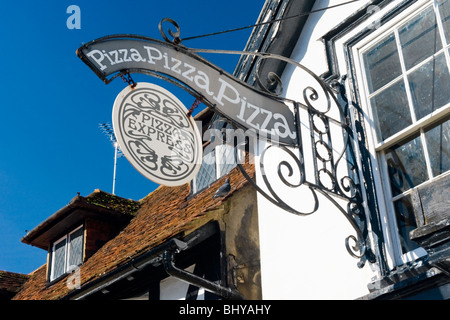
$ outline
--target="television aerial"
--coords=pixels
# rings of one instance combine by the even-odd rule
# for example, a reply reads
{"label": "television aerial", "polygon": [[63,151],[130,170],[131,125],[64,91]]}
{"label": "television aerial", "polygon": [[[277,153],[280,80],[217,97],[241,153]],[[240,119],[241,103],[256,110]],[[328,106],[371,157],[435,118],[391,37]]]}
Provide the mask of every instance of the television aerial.
{"label": "television aerial", "polygon": [[115,150],[114,157],[113,181],[112,192],[113,196],[115,193],[116,171],[117,165],[117,158],[123,156],[123,154],[120,148],[116,138],[114,134],[114,131],[110,123],[106,122],[107,123],[99,123],[99,127],[102,132],[109,138],[113,145]]}

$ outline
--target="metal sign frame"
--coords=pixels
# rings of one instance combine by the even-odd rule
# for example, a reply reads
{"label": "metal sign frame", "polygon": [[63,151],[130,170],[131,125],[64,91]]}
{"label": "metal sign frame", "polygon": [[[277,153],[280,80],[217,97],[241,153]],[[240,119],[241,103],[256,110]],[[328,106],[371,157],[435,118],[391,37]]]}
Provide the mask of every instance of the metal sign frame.
{"label": "metal sign frame", "polygon": [[[328,84],[304,66],[286,57],[264,53],[201,49],[190,49],[183,46],[179,37],[180,31],[178,24],[170,19],[163,19],[160,24],[160,31],[166,42],[135,35],[116,35],[104,37],[87,43],[77,50],[77,55],[107,84],[118,77],[132,73],[141,73],[160,78],[179,86],[187,91],[225,118],[236,128],[247,130],[274,143],[268,144],[258,160],[263,180],[259,185],[247,174],[238,157],[238,149],[248,142],[244,141],[235,148],[236,163],[244,176],[260,194],[277,206],[293,214],[304,216],[316,212],[319,205],[319,194],[331,202],[346,218],[356,233],[345,238],[345,246],[352,257],[359,259],[358,266],[363,267],[366,261],[375,262],[375,257],[370,248],[366,215],[363,204],[358,165],[354,150],[356,143],[350,110],[345,93],[344,78]],[[202,58],[196,52],[248,55],[257,56],[256,76],[260,89],[252,87]],[[277,59],[287,63],[302,71],[309,84],[298,90],[302,99],[290,99],[282,97],[283,87],[280,77],[270,71],[263,80],[259,73],[259,67],[264,59]],[[268,165],[265,161],[266,154],[274,149],[285,153],[286,159],[278,162],[275,176],[284,185],[292,189],[307,188],[310,192],[314,208],[303,211],[287,203],[279,192],[272,187],[273,171],[270,176],[266,170]],[[305,152],[310,152],[314,170],[313,174],[305,172]],[[162,22],[168,22],[177,28],[175,32],[169,29],[169,38],[162,29]],[[309,134],[311,150],[306,150],[302,142],[302,133],[305,140]],[[308,123],[308,129],[302,128],[302,121]],[[298,177],[298,181],[292,182],[294,176]],[[336,152],[336,146],[342,146]]]}
{"label": "metal sign frame", "polygon": [[100,38],[85,44],[77,50],[77,55],[107,84],[117,77],[129,73],[141,73],[159,77],[174,83],[174,79],[190,89],[194,96],[202,98],[202,102],[245,130],[255,130],[258,134],[263,135],[284,145],[297,146],[296,128],[292,111],[289,106],[280,99],[275,99],[270,94],[257,90],[214,65],[192,51],[182,46],[163,42],[142,36],[130,35],[115,35]]}

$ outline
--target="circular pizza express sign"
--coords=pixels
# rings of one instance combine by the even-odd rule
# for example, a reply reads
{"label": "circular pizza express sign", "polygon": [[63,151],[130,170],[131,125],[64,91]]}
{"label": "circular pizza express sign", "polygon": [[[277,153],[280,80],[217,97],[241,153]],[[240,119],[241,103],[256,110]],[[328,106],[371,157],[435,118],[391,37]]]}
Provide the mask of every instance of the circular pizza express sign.
{"label": "circular pizza express sign", "polygon": [[147,178],[159,184],[170,186],[182,185],[192,180],[200,168],[202,156],[201,137],[193,118],[187,115],[187,110],[180,100],[164,88],[148,83],[137,83],[135,87],[127,86],[116,98],[113,110],[113,122],[114,132],[120,147],[126,157],[135,168]]}

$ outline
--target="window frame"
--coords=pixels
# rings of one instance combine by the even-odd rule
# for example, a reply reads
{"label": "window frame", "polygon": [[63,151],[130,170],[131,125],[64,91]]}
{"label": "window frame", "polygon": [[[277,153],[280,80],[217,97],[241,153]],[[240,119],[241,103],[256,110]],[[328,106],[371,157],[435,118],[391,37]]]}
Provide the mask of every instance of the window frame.
{"label": "window frame", "polygon": [[[375,142],[375,150],[379,151],[390,147],[417,131],[417,128],[424,128],[444,117],[450,113],[447,109],[448,104],[417,120],[413,110],[412,97],[408,89],[409,83],[406,79],[407,75],[429,62],[429,57],[408,70],[406,70],[403,59],[400,59],[402,74],[391,81],[383,86],[384,87],[399,80],[403,80],[406,85],[406,92],[410,109],[410,113],[413,117],[413,123],[406,128],[398,132],[381,142]],[[365,67],[362,61],[362,55],[375,43],[387,35],[393,32],[397,34],[399,27],[416,16],[418,11],[422,12],[432,5],[433,0],[423,0],[421,5],[410,12],[410,9],[403,14],[407,15],[397,20],[393,23],[389,24],[389,27],[384,26],[384,31],[378,34],[374,32],[364,40],[362,40],[361,44],[354,48],[358,51],[359,67],[363,70],[358,78],[363,85],[361,87],[365,89],[364,101],[367,106],[371,104],[367,101],[373,96],[377,94],[381,89],[376,90],[368,96],[366,96],[368,84],[364,76]],[[450,68],[450,48],[448,43],[447,46],[439,50],[439,53],[445,55],[448,67]],[[373,121],[374,117],[372,110],[369,110],[370,120]],[[441,23],[437,23],[440,30],[440,36],[443,32]],[[398,36],[396,36],[397,46],[401,45],[398,41]],[[444,37],[442,36],[441,40],[444,45]],[[434,53],[433,57],[437,57],[438,53]],[[376,135],[374,140],[377,141]]]}
{"label": "window frame", "polygon": [[[49,265],[50,269],[48,273],[48,282],[51,283],[55,282],[73,270],[75,266],[69,265],[70,253],[70,243],[71,239],[70,236],[81,229],[82,231],[82,241],[81,245],[82,247],[81,258],[81,262],[77,266],[81,265],[83,263],[85,234],[84,236],[84,225],[82,224],[63,236],[52,242],[49,249],[50,261]],[[60,242],[65,241],[64,250],[64,270],[61,274],[57,275],[54,274],[55,268],[55,257],[54,259],[55,252],[55,248]]]}
{"label": "window frame", "polygon": [[[383,230],[387,246],[391,255],[391,261],[389,261],[391,268],[417,259],[426,255],[426,251],[420,247],[406,253],[402,252],[394,205],[394,201],[412,193],[415,188],[433,182],[450,173],[449,171],[433,177],[424,139],[424,133],[428,126],[446,117],[450,112],[449,103],[418,120],[417,120],[412,112],[412,124],[379,143],[374,122],[375,117],[369,100],[380,90],[370,93],[364,65],[363,56],[375,43],[392,33],[396,34],[397,49],[399,45],[398,29],[406,23],[431,6],[436,7],[436,2],[432,0],[422,0],[412,4],[394,17],[366,35],[362,36],[349,47],[353,58],[355,79],[359,89],[359,99],[366,123],[365,130],[367,135],[368,147],[371,157],[372,169],[374,173],[374,180],[381,220],[385,221]],[[386,159],[386,150],[415,133],[419,133],[425,154],[429,178],[424,182],[396,196],[392,195]],[[400,80],[406,83],[406,88],[409,108],[413,108],[412,99],[408,87],[407,75],[443,53],[446,59],[447,64],[450,70],[450,52],[449,41],[445,44],[440,16],[437,14],[437,22],[441,37],[442,49],[433,55],[422,61],[408,71],[405,67],[403,59],[400,59],[402,74],[383,86],[386,86]],[[387,14],[388,8],[383,8],[373,18],[378,19]],[[363,30],[362,25],[358,29]]]}
{"label": "window frame", "polygon": [[[214,163],[208,163],[215,166],[215,178],[207,185],[199,189],[197,187],[197,183],[198,173],[191,182],[191,196],[201,192],[206,189],[212,184],[230,172],[234,168],[237,166],[236,160],[232,166],[227,163],[223,163],[222,160],[224,160],[223,155],[228,160],[231,154],[234,160],[234,155],[236,146],[228,144],[229,143],[220,136],[228,130],[234,130],[225,119],[217,115],[213,117],[210,125],[206,131],[210,130],[208,134],[203,134],[204,138],[211,139],[205,145],[203,152],[203,158],[208,155],[214,153],[212,157],[214,159]],[[244,152],[240,149],[238,151],[238,157],[241,158]],[[211,142],[213,138],[218,140]],[[205,153],[206,149],[210,152]]]}

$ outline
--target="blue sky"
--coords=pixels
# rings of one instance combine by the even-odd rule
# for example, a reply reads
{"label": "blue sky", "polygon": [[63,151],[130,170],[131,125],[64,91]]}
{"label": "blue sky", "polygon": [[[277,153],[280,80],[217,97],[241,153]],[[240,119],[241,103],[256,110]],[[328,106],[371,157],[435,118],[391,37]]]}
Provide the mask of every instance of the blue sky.
{"label": "blue sky", "polygon": [[[158,30],[158,22],[165,17],[173,18],[181,26],[181,38],[255,24],[265,0],[190,1],[180,0],[153,1],[99,1],[71,0],[29,1],[3,1],[0,5],[0,38],[2,42],[0,53],[1,72],[0,83],[0,112],[0,270],[24,273],[30,273],[46,262],[46,251],[21,243],[20,239],[26,234],[25,230],[31,230],[69,202],[79,192],[84,197],[97,189],[112,192],[114,148],[97,126],[102,122],[111,122],[112,107],[116,96],[127,85],[119,78],[106,86],[74,53],[82,44],[106,35],[117,34],[138,34],[162,40]],[[133,168],[125,158],[120,158],[117,165],[116,194],[123,197],[138,200],[150,193],[156,186]],[[215,49],[243,50],[251,31],[247,30],[183,42],[186,47]],[[208,55],[206,58],[232,74],[239,57],[227,55]],[[70,15],[66,11],[71,4],[80,7],[81,29],[67,29],[66,22]],[[196,100],[187,94],[179,93],[179,97],[188,108]],[[156,79],[138,74],[134,80],[157,83]],[[175,87],[159,82],[162,86],[178,95]]]}

